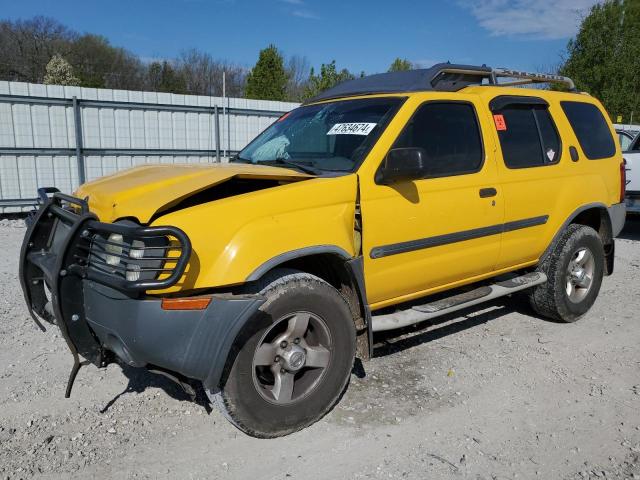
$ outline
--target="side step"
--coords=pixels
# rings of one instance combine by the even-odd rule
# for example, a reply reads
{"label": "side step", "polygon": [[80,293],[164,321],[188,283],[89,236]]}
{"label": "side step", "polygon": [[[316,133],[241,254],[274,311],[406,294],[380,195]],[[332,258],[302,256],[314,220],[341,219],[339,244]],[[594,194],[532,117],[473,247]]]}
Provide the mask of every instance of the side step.
{"label": "side step", "polygon": [[482,303],[547,282],[547,276],[541,272],[532,272],[526,274],[469,291],[421,305],[415,305],[406,309],[387,314],[372,315],[372,328],[374,332],[390,330],[404,327],[428,320],[478,304]]}

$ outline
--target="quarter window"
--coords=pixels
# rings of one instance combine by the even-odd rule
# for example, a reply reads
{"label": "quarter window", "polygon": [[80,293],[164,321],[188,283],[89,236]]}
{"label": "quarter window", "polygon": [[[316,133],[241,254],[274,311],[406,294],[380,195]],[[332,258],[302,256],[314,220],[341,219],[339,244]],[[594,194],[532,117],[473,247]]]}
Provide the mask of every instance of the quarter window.
{"label": "quarter window", "polygon": [[536,104],[523,104],[519,103],[509,105],[493,112],[496,117],[500,117],[500,126],[498,133],[504,161],[508,168],[522,168],[543,166],[556,163],[560,160],[561,150],[560,139],[546,105]]}
{"label": "quarter window", "polygon": [[610,130],[604,117],[599,109],[595,105],[583,102],[563,101],[561,105],[569,121],[581,147],[587,158],[592,160],[612,157],[615,153],[615,144]]}
{"label": "quarter window", "polygon": [[483,159],[482,141],[475,111],[471,104],[460,102],[452,103],[428,102],[419,107],[394,144],[393,148],[406,148],[410,147],[421,148],[425,151],[427,162],[427,170],[424,178],[458,175],[475,172],[480,169]]}

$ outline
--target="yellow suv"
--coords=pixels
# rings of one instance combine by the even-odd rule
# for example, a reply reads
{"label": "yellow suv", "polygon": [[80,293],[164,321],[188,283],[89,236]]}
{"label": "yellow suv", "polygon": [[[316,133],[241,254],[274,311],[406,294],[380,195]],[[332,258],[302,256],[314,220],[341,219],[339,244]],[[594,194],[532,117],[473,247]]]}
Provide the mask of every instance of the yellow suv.
{"label": "yellow suv", "polygon": [[[355,356],[365,359],[372,354],[373,332],[407,326],[525,289],[536,313],[570,323],[585,314],[596,300],[603,277],[613,272],[614,238],[624,225],[624,164],[612,125],[598,100],[576,92],[569,78],[442,63],[429,69],[375,75],[343,83],[280,118],[227,164],[142,166],[82,185],[74,196],[41,188],[42,205],[29,223],[20,258],[22,288],[33,319],[57,324],[74,357],[67,397],[83,358],[101,368],[116,361],[166,374],[192,392],[190,380],[201,381],[210,398],[240,430],[260,438],[289,434],[317,421],[338,401],[348,382]],[[543,82],[563,82],[569,92],[519,88],[515,85]]]}

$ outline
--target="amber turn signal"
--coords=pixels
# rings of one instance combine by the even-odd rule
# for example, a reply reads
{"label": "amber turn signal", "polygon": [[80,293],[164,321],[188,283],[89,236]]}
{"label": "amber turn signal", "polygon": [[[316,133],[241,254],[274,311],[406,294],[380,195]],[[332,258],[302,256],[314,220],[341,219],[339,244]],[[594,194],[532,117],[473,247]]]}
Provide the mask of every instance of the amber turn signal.
{"label": "amber turn signal", "polygon": [[203,310],[207,308],[211,301],[211,297],[199,296],[198,297],[176,298],[163,298],[161,302],[161,306],[163,310]]}

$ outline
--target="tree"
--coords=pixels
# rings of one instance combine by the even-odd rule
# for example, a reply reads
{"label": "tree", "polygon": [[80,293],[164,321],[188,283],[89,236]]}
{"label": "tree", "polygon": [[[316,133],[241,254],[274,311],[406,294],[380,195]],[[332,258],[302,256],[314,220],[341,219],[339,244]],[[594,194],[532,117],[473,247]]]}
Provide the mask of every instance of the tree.
{"label": "tree", "polygon": [[346,69],[342,69],[341,71],[337,71],[335,59],[330,64],[321,64],[320,75],[315,75],[313,68],[311,70],[307,87],[304,94],[304,99],[311,98],[328,89],[333,87],[338,84],[348,80],[352,80],[356,77]]}
{"label": "tree", "polygon": [[243,68],[225,61],[216,60],[209,54],[193,48],[182,52],[176,62],[176,69],[185,81],[186,93],[198,95],[222,96],[223,72],[226,78],[226,96],[242,96],[244,88],[245,72]]}
{"label": "tree", "polygon": [[281,101],[285,100],[287,84],[289,79],[284,66],[284,59],[280,53],[274,45],[269,45],[268,47],[260,51],[258,61],[247,77],[246,89],[245,94],[246,98],[270,100],[277,100]]}
{"label": "tree", "polygon": [[304,98],[304,92],[308,82],[310,70],[308,58],[296,55],[293,56],[289,57],[286,63],[286,68],[288,79],[286,95],[287,100],[298,102]]}
{"label": "tree", "polygon": [[388,70],[389,72],[404,71],[411,70],[414,68],[412,63],[408,60],[397,57],[390,66]]}
{"label": "tree", "polygon": [[560,74],[571,77],[579,90],[586,91],[600,99],[607,110],[614,118],[621,114],[624,122],[629,122],[632,112],[635,118],[640,117],[640,3],[636,0],[611,0],[593,6],[583,21],[575,38],[568,42],[566,59],[559,70]]}
{"label": "tree", "polygon": [[147,73],[146,87],[154,91],[160,92],[177,93],[181,94],[186,93],[186,83],[182,74],[173,67],[171,63],[166,60],[162,62],[153,62],[148,66]]}
{"label": "tree", "polygon": [[101,88],[106,88],[140,90],[144,88],[145,66],[134,54],[122,48],[112,46],[106,38],[100,35],[84,34],[76,39],[71,46],[68,58],[81,82],[82,86]]}
{"label": "tree", "polygon": [[53,19],[38,16],[28,20],[6,21],[0,21],[0,79],[5,80],[41,83],[44,79],[46,65],[57,52],[66,58],[73,41],[77,38],[77,34]]}
{"label": "tree", "polygon": [[55,54],[47,64],[46,67],[46,72],[44,76],[44,83],[47,84],[69,86],[78,86],[80,83],[79,79],[74,75],[73,68],[61,55]]}

